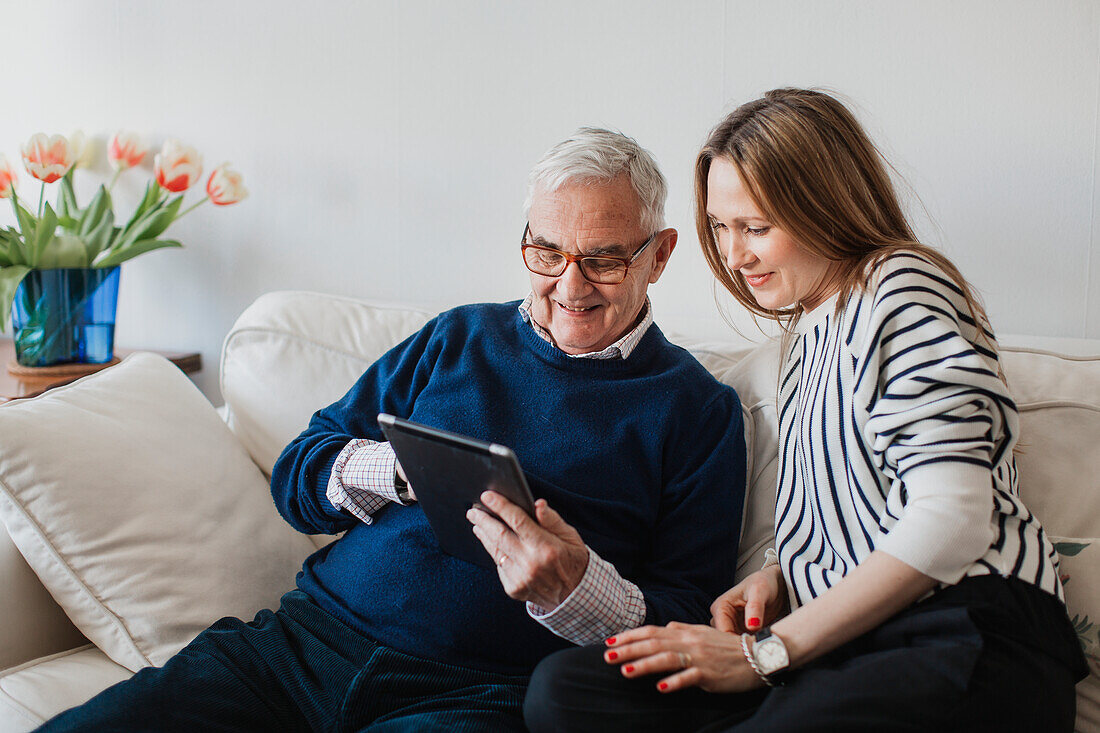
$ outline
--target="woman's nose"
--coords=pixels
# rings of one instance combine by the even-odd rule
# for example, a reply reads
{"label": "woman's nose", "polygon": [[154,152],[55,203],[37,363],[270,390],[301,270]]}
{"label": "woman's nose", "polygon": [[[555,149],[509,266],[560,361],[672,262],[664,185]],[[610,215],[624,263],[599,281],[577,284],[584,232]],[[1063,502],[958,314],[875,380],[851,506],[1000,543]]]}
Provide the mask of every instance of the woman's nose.
{"label": "woman's nose", "polygon": [[720,251],[724,253],[727,266],[731,271],[736,272],[752,260],[751,254],[738,237],[731,233],[725,233],[726,242],[723,248],[719,242]]}

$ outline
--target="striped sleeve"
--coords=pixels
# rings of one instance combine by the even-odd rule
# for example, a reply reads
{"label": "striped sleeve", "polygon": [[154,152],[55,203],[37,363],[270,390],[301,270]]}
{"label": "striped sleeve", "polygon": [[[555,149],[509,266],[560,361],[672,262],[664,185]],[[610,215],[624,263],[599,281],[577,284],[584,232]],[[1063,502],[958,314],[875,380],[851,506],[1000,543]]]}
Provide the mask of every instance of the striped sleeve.
{"label": "striped sleeve", "polygon": [[901,481],[904,510],[896,524],[874,545],[941,582],[956,583],[989,547],[992,540],[993,472],[1016,429],[1016,409],[999,376],[995,346],[980,336],[982,327],[972,319],[960,289],[945,273],[917,256],[902,256],[889,259],[875,275],[874,297],[862,331],[864,340],[857,353],[855,392],[857,402],[866,412],[866,440],[883,472],[895,482]]}

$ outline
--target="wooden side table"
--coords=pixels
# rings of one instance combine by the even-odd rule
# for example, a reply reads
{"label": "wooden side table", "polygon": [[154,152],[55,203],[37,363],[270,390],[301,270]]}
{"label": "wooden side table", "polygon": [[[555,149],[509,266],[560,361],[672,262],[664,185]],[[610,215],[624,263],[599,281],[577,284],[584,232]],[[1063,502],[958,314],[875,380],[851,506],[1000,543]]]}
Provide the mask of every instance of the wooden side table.
{"label": "wooden side table", "polygon": [[[15,348],[11,338],[0,338],[0,404],[16,399],[34,397],[52,388],[74,381],[84,375],[20,376],[11,374],[6,367],[15,359]],[[201,370],[202,366],[201,354],[197,352],[170,352],[147,350],[165,357],[187,374],[195,373]],[[131,353],[144,350],[115,348],[115,357],[124,358]]]}

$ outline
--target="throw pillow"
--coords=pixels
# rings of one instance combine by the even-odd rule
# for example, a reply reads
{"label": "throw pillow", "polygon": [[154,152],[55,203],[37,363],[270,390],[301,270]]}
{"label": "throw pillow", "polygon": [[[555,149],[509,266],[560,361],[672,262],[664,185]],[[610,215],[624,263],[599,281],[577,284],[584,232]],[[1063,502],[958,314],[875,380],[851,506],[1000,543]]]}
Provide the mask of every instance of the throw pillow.
{"label": "throw pillow", "polygon": [[133,671],[148,665],[160,665],[212,622],[227,614],[250,619],[257,610],[275,605],[283,592],[290,589],[303,559],[315,549],[309,538],[292,530],[276,513],[265,478],[201,392],[169,361],[151,354],[135,354],[120,364],[33,399],[13,402],[0,409],[0,519],[33,570],[80,630],[113,660]]}
{"label": "throw pillow", "polygon": [[1051,537],[1059,554],[1059,568],[1065,591],[1068,611],[1090,668],[1090,675],[1077,685],[1077,716],[1075,730],[1084,733],[1100,730],[1100,583],[1095,582],[1096,568],[1100,566],[1100,538],[1073,538]]}

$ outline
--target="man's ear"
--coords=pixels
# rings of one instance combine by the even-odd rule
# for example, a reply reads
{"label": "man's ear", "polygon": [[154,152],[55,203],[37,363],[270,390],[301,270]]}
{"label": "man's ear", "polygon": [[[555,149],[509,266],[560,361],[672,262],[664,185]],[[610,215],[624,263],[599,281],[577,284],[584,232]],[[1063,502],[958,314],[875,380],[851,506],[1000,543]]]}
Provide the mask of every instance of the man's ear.
{"label": "man's ear", "polygon": [[675,249],[678,237],[677,229],[672,228],[667,228],[658,233],[655,246],[654,264],[649,277],[649,284],[656,283],[663,272],[672,253]]}

